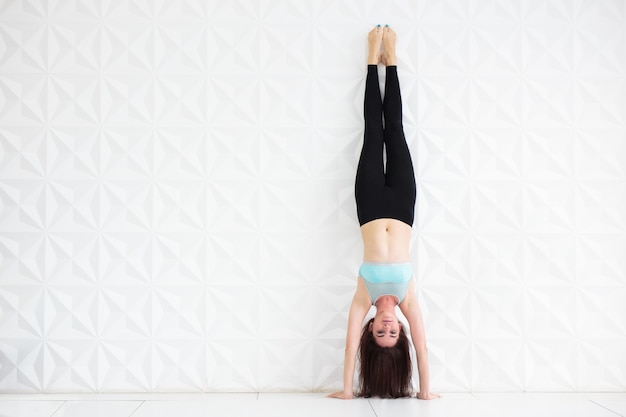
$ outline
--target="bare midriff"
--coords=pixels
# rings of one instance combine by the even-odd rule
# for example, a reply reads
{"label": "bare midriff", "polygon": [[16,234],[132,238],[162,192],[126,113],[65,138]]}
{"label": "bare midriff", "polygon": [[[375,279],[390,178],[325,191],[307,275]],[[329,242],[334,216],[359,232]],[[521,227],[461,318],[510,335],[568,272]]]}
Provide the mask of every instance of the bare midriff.
{"label": "bare midriff", "polygon": [[409,248],[412,228],[407,224],[399,220],[387,218],[381,218],[369,222],[361,226],[361,231],[364,248],[363,262],[397,263],[410,261]]}

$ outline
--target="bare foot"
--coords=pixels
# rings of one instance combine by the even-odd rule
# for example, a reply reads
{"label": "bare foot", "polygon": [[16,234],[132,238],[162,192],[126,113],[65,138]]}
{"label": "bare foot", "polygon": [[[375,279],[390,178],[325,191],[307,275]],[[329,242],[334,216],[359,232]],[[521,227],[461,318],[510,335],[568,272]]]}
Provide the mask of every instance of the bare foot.
{"label": "bare foot", "polygon": [[392,29],[387,26],[383,30],[383,37],[384,53],[382,57],[382,62],[387,66],[392,66],[397,65],[396,50],[396,33]]}
{"label": "bare foot", "polygon": [[381,48],[383,37],[383,29],[378,25],[371,30],[368,34],[368,46],[369,44],[368,53],[368,65],[376,65],[381,62]]}

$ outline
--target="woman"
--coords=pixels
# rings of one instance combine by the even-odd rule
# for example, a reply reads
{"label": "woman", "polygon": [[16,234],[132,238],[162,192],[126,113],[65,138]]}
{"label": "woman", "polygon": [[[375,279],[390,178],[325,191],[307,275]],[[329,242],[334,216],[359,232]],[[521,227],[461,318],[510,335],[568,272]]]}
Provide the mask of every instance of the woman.
{"label": "woman", "polygon": [[[333,398],[349,399],[353,397],[353,378],[358,352],[360,361],[360,389],[357,395],[367,397],[373,396],[397,398],[411,395],[411,371],[410,346],[404,327],[397,319],[395,309],[397,304],[408,321],[411,337],[416,350],[420,388],[417,397],[421,399],[434,399],[440,396],[429,392],[429,375],[426,342],[422,317],[415,292],[409,253],[409,245],[414,215],[416,188],[412,162],[403,131],[401,101],[395,49],[396,35],[387,25],[383,29],[379,25],[368,33],[369,50],[364,109],[365,123],[364,141],[356,176],[355,191],[358,215],[364,247],[364,256],[349,314],[344,365],[344,390],[328,395]],[[377,65],[382,62],[386,67],[386,78],[384,103],[381,99],[378,81]],[[373,304],[376,308],[376,315],[361,329],[365,316]],[[383,162],[383,145],[386,146],[387,161],[386,172]]]}

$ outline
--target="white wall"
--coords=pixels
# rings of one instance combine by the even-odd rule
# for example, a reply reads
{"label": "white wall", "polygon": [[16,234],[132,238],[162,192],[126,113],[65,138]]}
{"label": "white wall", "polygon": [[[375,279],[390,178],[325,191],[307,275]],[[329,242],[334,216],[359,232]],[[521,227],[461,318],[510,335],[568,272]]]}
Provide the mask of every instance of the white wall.
{"label": "white wall", "polygon": [[346,319],[362,250],[353,197],[353,180],[361,144],[367,30],[377,23],[390,23],[397,32],[406,135],[414,158],[419,191],[411,254],[429,339],[432,388],[436,391],[625,391],[626,385],[626,9],[620,0],[282,1],[14,1],[0,4],[0,388],[1,392],[118,391],[304,391],[340,388]]}

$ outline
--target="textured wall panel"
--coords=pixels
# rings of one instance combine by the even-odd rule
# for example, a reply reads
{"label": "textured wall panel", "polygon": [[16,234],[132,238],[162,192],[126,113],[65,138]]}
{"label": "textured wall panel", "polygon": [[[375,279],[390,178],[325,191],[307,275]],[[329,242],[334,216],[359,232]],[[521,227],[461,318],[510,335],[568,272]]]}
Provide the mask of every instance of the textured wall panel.
{"label": "textured wall panel", "polygon": [[362,250],[352,187],[361,143],[367,31],[376,23],[390,23],[398,33],[399,72],[403,95],[405,132],[416,167],[418,198],[411,253],[429,339],[432,388],[437,391],[624,391],[626,384],[626,8],[622,1],[565,0],[305,1],[276,0],[202,1],[6,1],[0,3],[0,392],[239,391],[324,391],[341,387],[346,320]]}

